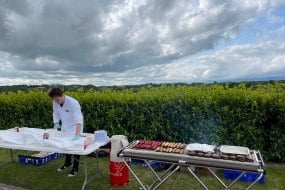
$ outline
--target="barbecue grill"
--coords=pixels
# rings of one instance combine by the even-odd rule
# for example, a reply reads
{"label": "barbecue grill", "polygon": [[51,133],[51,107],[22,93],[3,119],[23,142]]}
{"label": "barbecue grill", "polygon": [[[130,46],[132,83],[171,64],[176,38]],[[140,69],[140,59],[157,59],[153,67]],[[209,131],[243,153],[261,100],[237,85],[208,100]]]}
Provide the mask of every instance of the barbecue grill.
{"label": "barbecue grill", "polygon": [[[204,189],[208,190],[208,188],[205,184],[193,170],[193,166],[198,167],[207,168],[210,172],[221,184],[225,189],[229,189],[247,172],[253,172],[259,174],[258,178],[247,186],[246,190],[250,189],[254,184],[260,180],[265,173],[265,165],[261,155],[260,151],[256,150],[248,150],[244,147],[228,146],[215,147],[214,152],[207,153],[202,151],[196,150],[195,154],[192,153],[195,151],[189,151],[185,148],[183,153],[179,152],[158,152],[159,148],[154,149],[156,150],[151,149],[137,148],[140,142],[139,140],[135,140],[126,147],[121,150],[118,154],[118,156],[124,158],[125,163],[131,172],[143,189],[156,189],[162,184],[177,171],[179,170],[180,166],[186,166],[188,170],[194,177],[203,187]],[[130,166],[128,160],[131,159],[139,159],[144,161],[148,167],[156,177],[155,181],[150,185],[146,186],[135,172]],[[240,175],[228,185],[227,185],[215,174],[214,169],[223,169],[241,171]],[[160,175],[154,170],[149,162],[154,160],[170,164],[170,167]],[[239,158],[245,158],[243,159],[237,159]]]}

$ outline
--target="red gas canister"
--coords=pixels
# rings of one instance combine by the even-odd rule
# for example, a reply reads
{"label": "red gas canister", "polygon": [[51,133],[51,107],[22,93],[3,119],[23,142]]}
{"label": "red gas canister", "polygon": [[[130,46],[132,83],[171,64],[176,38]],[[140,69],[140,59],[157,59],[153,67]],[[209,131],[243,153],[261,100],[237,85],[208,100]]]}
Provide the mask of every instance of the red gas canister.
{"label": "red gas canister", "polygon": [[124,162],[124,158],[121,158],[117,156],[117,153],[124,147],[128,145],[128,141],[125,135],[115,135],[111,137],[111,143],[110,162],[110,169],[109,167],[110,173],[110,182],[112,186],[123,186],[128,185],[129,181],[129,173],[128,168]]}
{"label": "red gas canister", "polygon": [[129,181],[129,174],[128,169],[124,162],[116,162],[110,161],[110,182],[112,186],[124,186],[128,185]]}

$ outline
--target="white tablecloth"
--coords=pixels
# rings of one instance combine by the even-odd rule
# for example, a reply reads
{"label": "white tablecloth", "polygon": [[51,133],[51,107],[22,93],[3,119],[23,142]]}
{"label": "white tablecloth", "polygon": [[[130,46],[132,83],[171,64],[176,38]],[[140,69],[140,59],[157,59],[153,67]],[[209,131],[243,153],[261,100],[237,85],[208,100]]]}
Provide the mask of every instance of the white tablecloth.
{"label": "white tablecloth", "polygon": [[[91,153],[108,143],[110,140],[108,136],[105,138],[100,138],[99,140],[91,141],[87,141],[87,134],[82,134],[79,140],[75,141],[71,141],[75,134],[71,133],[67,133],[59,131],[52,129],[25,128],[20,128],[18,133],[15,129],[0,130],[0,147],[4,148],[25,150],[34,151],[43,151],[63,153],[71,154],[86,155]],[[43,139],[43,133],[49,133],[49,139]]]}

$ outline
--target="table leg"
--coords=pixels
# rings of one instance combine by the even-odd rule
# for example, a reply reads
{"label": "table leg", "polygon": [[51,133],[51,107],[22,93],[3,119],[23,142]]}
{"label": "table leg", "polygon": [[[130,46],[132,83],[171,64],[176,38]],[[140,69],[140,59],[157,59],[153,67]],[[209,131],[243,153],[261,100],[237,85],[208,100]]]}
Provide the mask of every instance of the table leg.
{"label": "table leg", "polygon": [[5,165],[11,162],[17,163],[16,162],[14,159],[14,154],[13,149],[11,149],[9,150],[10,154],[10,161],[0,164],[0,167]]}
{"label": "table leg", "polygon": [[10,149],[10,157],[12,162],[15,162],[14,158],[14,154],[12,149]]}
{"label": "table leg", "polygon": [[99,167],[99,152],[98,151],[94,152],[96,153],[96,171],[98,171],[98,175],[101,176],[102,176],[102,172]]}
{"label": "table leg", "polygon": [[84,176],[85,176],[83,184],[81,189],[84,190],[87,184],[90,183],[98,174],[98,176],[102,176],[102,173],[99,167],[99,162],[98,151],[94,152],[96,153],[96,161],[95,166],[96,164],[95,168],[95,172],[96,172],[94,176],[90,177],[90,179],[88,179],[88,175],[87,162],[87,156],[84,156]]}
{"label": "table leg", "polygon": [[82,190],[84,190],[87,183],[88,178],[87,165],[86,156],[84,156],[84,176],[85,176],[83,185],[82,186]]}

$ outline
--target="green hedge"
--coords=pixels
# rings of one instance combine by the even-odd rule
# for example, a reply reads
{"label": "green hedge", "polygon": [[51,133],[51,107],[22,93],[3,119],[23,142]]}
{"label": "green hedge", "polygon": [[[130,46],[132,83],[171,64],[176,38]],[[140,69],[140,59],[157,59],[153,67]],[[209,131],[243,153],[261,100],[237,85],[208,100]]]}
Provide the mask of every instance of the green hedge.
{"label": "green hedge", "polygon": [[[278,83],[248,87],[242,83],[233,87],[229,87],[225,85],[174,86],[164,85],[157,87],[144,87],[139,90],[126,89],[117,91],[108,89],[99,91],[78,89],[74,91],[66,91],[65,94],[72,96],[79,100],[84,115],[85,131],[90,132],[100,129],[106,129],[110,136],[116,134],[125,134],[130,140],[139,139],[148,139],[183,142],[188,143],[192,142],[246,146],[253,149],[260,149],[264,156],[265,160],[285,162],[285,102],[284,83]],[[48,128],[52,127],[52,105],[46,91],[33,89],[27,92],[5,93],[0,94],[0,115],[1,128],[5,129],[17,126]]]}

